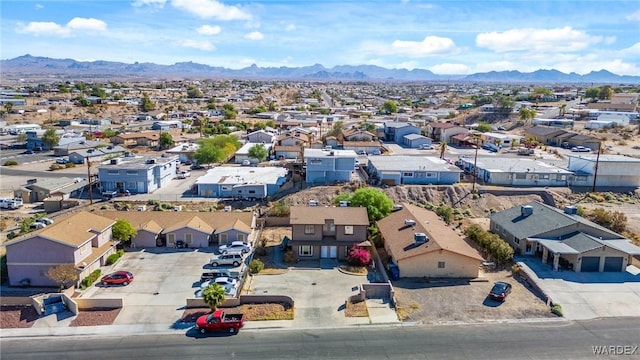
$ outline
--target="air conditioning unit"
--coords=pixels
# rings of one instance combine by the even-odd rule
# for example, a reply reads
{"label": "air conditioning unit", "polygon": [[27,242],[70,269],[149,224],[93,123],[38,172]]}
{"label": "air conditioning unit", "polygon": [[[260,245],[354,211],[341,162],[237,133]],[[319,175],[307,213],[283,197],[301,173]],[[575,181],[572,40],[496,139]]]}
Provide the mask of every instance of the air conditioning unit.
{"label": "air conditioning unit", "polygon": [[419,245],[426,243],[430,240],[429,239],[425,233],[414,233],[414,242],[416,246]]}
{"label": "air conditioning unit", "polygon": [[416,225],[416,221],[412,219],[406,219],[405,218],[404,223],[406,226],[410,226],[414,227]]}

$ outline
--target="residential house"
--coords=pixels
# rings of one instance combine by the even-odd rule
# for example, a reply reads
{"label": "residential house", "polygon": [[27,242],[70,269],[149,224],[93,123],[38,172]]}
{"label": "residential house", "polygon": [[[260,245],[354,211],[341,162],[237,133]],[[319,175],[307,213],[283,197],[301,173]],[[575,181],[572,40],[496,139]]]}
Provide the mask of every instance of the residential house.
{"label": "residential house", "polygon": [[133,194],[137,194],[150,193],[168,184],[176,176],[178,156],[163,157],[161,156],[146,156],[144,157],[128,157],[111,159],[108,164],[103,164],[98,167],[98,175],[101,187],[104,191],[127,190]]}
{"label": "residential house", "polygon": [[247,135],[247,138],[248,142],[252,143],[256,143],[273,144],[277,137],[277,132],[273,131],[274,132],[269,132],[265,130],[257,130]]}
{"label": "residential house", "polygon": [[533,138],[538,142],[547,145],[558,146],[562,143],[558,143],[556,138],[561,135],[567,133],[567,131],[558,128],[546,126],[535,126],[529,128],[525,130],[525,135],[526,139]]}
{"label": "residential house", "polygon": [[38,179],[36,178],[28,180],[27,184],[15,190],[14,191],[14,197],[23,199],[23,203],[33,203],[43,201],[52,196],[57,196],[64,200],[74,197],[80,197],[86,190],[88,183],[86,179],[60,177],[62,178],[44,178]]}
{"label": "residential house", "polygon": [[433,122],[426,125],[426,135],[435,141],[447,143],[452,143],[452,137],[459,135],[465,135],[469,133],[469,129],[461,126],[456,125],[452,123],[441,123]]}
{"label": "residential house", "polygon": [[519,254],[534,256],[543,262],[548,264],[555,270],[565,269],[580,272],[617,272],[624,271],[631,262],[631,256],[640,255],[640,247],[633,245],[631,241],[616,233],[577,215],[577,208],[573,206],[565,207],[564,211],[542,203],[535,201],[520,206],[516,206],[490,215],[490,229],[514,247]]}
{"label": "residential house", "polygon": [[573,128],[574,124],[574,120],[568,119],[547,119],[535,118],[532,120],[532,124],[542,126],[546,126],[560,128]]}
{"label": "residential house", "polygon": [[372,133],[362,129],[356,128],[352,128],[350,129],[346,129],[341,132],[339,137],[341,141],[352,141],[365,142],[376,141],[377,139],[376,135]]}
{"label": "residential house", "polygon": [[[571,154],[567,155],[569,161],[567,169],[575,174],[576,181],[572,185],[579,186],[593,186],[594,182],[594,176],[596,181],[595,185],[601,187],[618,187],[635,188],[640,186],[640,159],[621,155],[600,154],[578,155]],[[597,165],[597,177],[596,174],[596,163]]]}
{"label": "residential house", "polygon": [[103,141],[96,140],[87,140],[83,137],[74,137],[68,142],[63,145],[53,146],[54,156],[68,156],[70,153],[93,148],[106,145]]}
{"label": "residential house", "polygon": [[384,122],[384,136],[387,141],[392,141],[398,144],[403,144],[403,136],[410,134],[421,134],[421,131],[419,127],[407,122]]}
{"label": "residential house", "polygon": [[453,165],[444,160],[434,157],[410,156],[373,156],[369,158],[369,164],[367,168],[371,181],[392,186],[399,185],[454,184],[459,182],[462,171]]}
{"label": "residential house", "polygon": [[69,161],[76,164],[84,164],[87,159],[91,162],[100,162],[110,158],[117,157],[121,155],[125,152],[125,148],[118,146],[103,146],[101,147],[84,149],[80,150],[76,150],[70,153],[69,154]]}
{"label": "residential house", "polygon": [[385,249],[389,257],[389,263],[397,264],[401,277],[434,277],[457,278],[478,278],[480,264],[484,261],[482,256],[471,246],[464,239],[461,235],[443,221],[434,212],[404,202],[401,210],[393,212],[377,222],[380,235],[384,239]]}
{"label": "residential house", "polygon": [[288,179],[288,170],[281,167],[217,167],[207,171],[207,173],[196,180],[195,185],[197,189],[198,196],[204,197],[223,198],[254,199],[263,199],[279,192]]}
{"label": "residential house", "polygon": [[109,218],[82,211],[61,218],[57,218],[55,222],[47,227],[24,235],[11,241],[6,244],[6,255],[9,284],[13,286],[27,285],[34,286],[60,286],[47,276],[47,271],[53,266],[64,264],[73,264],[78,272],[78,284],[93,271],[106,264],[107,257],[116,251],[116,242],[112,241],[112,227],[115,221]]}
{"label": "residential house", "polygon": [[117,145],[127,146],[129,147],[136,146],[157,147],[159,143],[160,133],[157,131],[150,132],[130,133],[126,133],[120,134],[113,136],[110,140],[112,144]]}
{"label": "residential house", "polygon": [[276,144],[274,147],[274,152],[277,159],[302,159],[304,148],[309,146],[311,142],[311,137],[305,133],[298,131],[290,132],[280,135],[276,140]]}
{"label": "residential house", "polygon": [[521,143],[524,138],[518,135],[497,133],[492,133],[481,133],[480,137],[484,143],[494,144],[500,148],[511,148],[514,143]]}
{"label": "residential house", "polygon": [[425,145],[430,146],[432,142],[433,141],[429,138],[419,134],[408,134],[403,137],[403,145],[404,145],[410,148],[418,148],[421,146]]}
{"label": "residential house", "polygon": [[235,152],[234,161],[237,164],[242,164],[246,159],[252,164],[257,164],[261,161],[263,161],[267,159],[260,160],[256,158],[252,158],[249,156],[249,152],[252,147],[262,145],[267,151],[267,157],[271,151],[272,147],[272,143],[252,143],[250,142],[245,144]]}
{"label": "residential house", "polygon": [[291,207],[290,216],[290,224],[292,228],[292,236],[288,244],[292,247],[298,257],[302,259],[336,258],[340,260],[346,259],[349,248],[367,240],[367,230],[369,223],[366,207]]}
{"label": "residential house", "polygon": [[196,151],[199,147],[199,144],[195,143],[182,143],[166,151],[167,154],[177,155],[179,162],[183,163],[194,162],[194,155]]}
{"label": "residential house", "polygon": [[137,234],[131,241],[131,246],[138,248],[175,247],[177,241],[183,241],[188,247],[197,248],[219,245],[224,245],[233,241],[242,241],[246,243],[251,243],[255,241],[253,231],[255,227],[256,218],[254,212],[198,212],[180,211],[176,212],[136,211],[123,212],[115,211],[105,211],[101,215],[115,220],[120,219],[128,221],[137,230]]}
{"label": "residential house", "polygon": [[319,149],[305,149],[304,153],[304,157],[306,165],[306,182],[313,183],[343,182],[350,181],[352,173],[356,168],[356,163],[357,155],[355,151],[351,150]]}
{"label": "residential house", "polygon": [[[504,186],[537,186],[566,187],[571,185],[573,180],[573,172],[535,159],[506,157],[484,157],[476,160],[475,163],[477,168],[476,175],[478,181],[489,185]],[[466,173],[474,173],[474,159],[467,157],[461,157],[457,163]]]}

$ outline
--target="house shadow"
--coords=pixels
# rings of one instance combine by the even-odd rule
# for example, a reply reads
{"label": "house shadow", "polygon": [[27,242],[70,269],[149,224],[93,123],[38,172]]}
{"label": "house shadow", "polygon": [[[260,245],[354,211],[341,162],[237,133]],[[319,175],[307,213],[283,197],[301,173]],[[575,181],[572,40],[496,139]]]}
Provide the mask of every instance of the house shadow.
{"label": "house shadow", "polygon": [[238,332],[231,333],[222,331],[218,332],[208,332],[202,333],[193,326],[192,325],[190,329],[186,331],[185,336],[196,339],[217,338],[224,338],[228,337],[235,336]]}
{"label": "house shadow", "polygon": [[627,270],[622,272],[577,272],[568,270],[560,271],[554,271],[549,264],[542,263],[538,258],[530,257],[523,257],[515,260],[524,264],[535,273],[538,278],[543,279],[557,279],[572,282],[586,284],[596,283],[603,284],[607,283],[611,284],[634,283],[640,282],[640,269],[632,265],[627,267]]}
{"label": "house shadow", "polygon": [[56,319],[58,322],[77,316],[72,311],[67,310],[65,311],[54,314],[56,315]]}
{"label": "house shadow", "polygon": [[466,286],[470,285],[470,279],[457,278],[453,279],[445,278],[403,278],[392,282],[393,286],[397,288],[401,288],[409,290],[421,289],[430,288],[447,287],[458,286]]}

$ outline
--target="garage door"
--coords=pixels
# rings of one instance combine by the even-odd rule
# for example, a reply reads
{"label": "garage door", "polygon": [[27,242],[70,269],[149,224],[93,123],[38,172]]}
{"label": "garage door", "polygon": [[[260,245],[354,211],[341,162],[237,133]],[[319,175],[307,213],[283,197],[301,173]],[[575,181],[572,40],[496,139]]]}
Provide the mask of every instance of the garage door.
{"label": "garage door", "polygon": [[322,246],[321,249],[321,258],[333,258],[331,259],[337,258],[337,246]]}
{"label": "garage door", "polygon": [[600,257],[582,257],[581,270],[579,271],[584,272],[598,272],[599,270]]}
{"label": "garage door", "polygon": [[607,272],[618,272],[622,271],[623,257],[606,257],[605,260],[604,267],[604,271]]}

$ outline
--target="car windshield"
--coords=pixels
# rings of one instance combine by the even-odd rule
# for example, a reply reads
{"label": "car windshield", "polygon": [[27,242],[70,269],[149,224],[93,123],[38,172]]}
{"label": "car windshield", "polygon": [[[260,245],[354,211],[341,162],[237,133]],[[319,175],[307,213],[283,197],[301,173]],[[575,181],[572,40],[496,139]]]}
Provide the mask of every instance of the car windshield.
{"label": "car windshield", "polygon": [[495,284],[492,290],[493,293],[499,293],[504,291],[506,287],[504,284]]}

